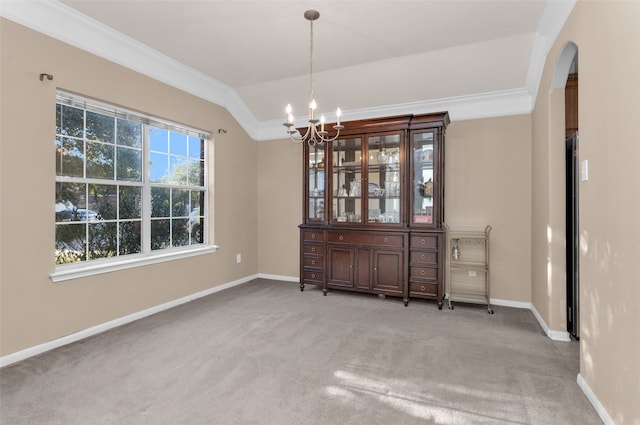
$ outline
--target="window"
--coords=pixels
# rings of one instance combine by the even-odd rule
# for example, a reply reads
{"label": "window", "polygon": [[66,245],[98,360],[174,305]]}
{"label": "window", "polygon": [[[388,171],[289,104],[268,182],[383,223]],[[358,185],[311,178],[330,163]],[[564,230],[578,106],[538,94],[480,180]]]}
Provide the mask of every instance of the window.
{"label": "window", "polygon": [[208,133],[165,122],[100,103],[59,92],[56,104],[56,190],[55,213],[55,260],[57,265],[76,263],[86,264],[95,260],[113,262],[127,256],[151,254],[168,251],[187,250],[206,245],[207,201],[206,156]]}

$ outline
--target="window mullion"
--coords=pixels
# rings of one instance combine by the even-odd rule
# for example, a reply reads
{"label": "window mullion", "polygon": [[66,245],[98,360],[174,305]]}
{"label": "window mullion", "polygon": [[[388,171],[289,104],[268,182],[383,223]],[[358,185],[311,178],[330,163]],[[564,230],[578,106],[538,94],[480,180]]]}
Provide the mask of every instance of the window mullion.
{"label": "window mullion", "polygon": [[143,182],[142,199],[142,222],[141,237],[142,253],[151,253],[151,191],[149,170],[150,166],[150,142],[149,138],[150,134],[149,127],[143,124],[142,129],[143,153],[142,176]]}
{"label": "window mullion", "polygon": [[208,217],[206,218],[201,225],[202,239],[202,243],[207,244],[209,243],[209,226],[213,218],[213,214],[210,209],[209,200],[209,167],[207,163],[209,156],[209,151],[210,147],[208,141],[203,139],[201,142],[201,158],[203,167],[202,174],[202,188],[204,192],[204,199],[202,199],[201,207],[204,211],[200,210],[200,215]]}

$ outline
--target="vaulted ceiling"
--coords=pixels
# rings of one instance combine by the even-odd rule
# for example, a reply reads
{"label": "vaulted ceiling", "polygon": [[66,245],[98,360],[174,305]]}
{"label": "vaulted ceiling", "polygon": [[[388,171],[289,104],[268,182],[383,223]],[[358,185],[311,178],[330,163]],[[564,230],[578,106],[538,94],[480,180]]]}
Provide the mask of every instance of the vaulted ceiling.
{"label": "vaulted ceiling", "polygon": [[340,106],[346,120],[407,113],[420,113],[448,110],[453,120],[531,112],[546,55],[574,4],[574,0],[413,0],[409,1],[353,0],[278,1],[274,0],[141,0],[135,1],[95,0],[3,1],[1,15],[20,23],[227,107],[253,138],[260,140],[284,137],[284,105],[291,103],[298,123],[304,123],[309,93],[309,22],[302,17],[305,10],[314,9],[320,11],[320,19],[314,22],[314,93],[320,112],[326,112],[330,121],[335,117],[330,113]]}

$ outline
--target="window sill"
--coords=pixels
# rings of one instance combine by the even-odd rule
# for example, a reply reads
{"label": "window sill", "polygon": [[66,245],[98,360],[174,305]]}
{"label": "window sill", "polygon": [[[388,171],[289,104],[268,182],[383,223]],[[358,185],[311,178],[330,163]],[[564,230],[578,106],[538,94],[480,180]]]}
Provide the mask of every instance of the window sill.
{"label": "window sill", "polygon": [[216,252],[220,247],[216,245],[208,245],[208,246],[157,253],[146,255],[135,256],[135,258],[129,258],[105,261],[98,264],[78,264],[58,266],[57,270],[49,276],[54,283],[106,273],[154,264],[212,253]]}

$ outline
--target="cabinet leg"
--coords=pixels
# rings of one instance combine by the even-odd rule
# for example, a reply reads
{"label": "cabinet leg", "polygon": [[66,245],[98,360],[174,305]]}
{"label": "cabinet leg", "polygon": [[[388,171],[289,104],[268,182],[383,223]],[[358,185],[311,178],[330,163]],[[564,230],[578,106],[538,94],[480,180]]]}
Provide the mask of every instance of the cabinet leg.
{"label": "cabinet leg", "polygon": [[402,301],[404,301],[404,306],[407,307],[409,303],[409,299],[407,298],[406,298]]}
{"label": "cabinet leg", "polygon": [[304,286],[306,286],[302,283],[298,286],[300,287],[300,291],[304,291]]}
{"label": "cabinet leg", "polygon": [[327,296],[327,289],[323,289],[323,295],[326,296]]}
{"label": "cabinet leg", "polygon": [[438,303],[438,309],[441,310],[442,310],[443,304],[442,300],[441,302],[440,300]]}

